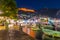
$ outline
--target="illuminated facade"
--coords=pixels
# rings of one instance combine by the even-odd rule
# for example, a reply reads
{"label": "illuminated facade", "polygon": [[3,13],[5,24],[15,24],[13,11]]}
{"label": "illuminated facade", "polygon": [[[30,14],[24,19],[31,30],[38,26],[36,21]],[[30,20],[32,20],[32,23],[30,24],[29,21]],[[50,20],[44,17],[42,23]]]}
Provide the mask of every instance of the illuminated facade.
{"label": "illuminated facade", "polygon": [[19,12],[18,10],[18,15],[23,18],[26,19],[27,18],[28,19],[32,17],[34,15],[35,11],[36,10],[33,10],[25,8],[18,8]]}
{"label": "illuminated facade", "polygon": [[18,10],[24,11],[27,12],[33,12],[34,14],[35,11],[30,9],[24,8],[19,8]]}

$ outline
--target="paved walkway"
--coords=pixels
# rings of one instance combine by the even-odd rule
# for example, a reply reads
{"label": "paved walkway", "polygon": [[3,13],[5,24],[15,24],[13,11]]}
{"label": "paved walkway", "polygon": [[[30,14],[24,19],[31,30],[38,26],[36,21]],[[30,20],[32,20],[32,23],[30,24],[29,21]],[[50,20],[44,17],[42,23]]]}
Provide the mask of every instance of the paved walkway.
{"label": "paved walkway", "polygon": [[12,32],[13,31],[10,32],[5,30],[1,30],[3,31],[0,31],[0,40],[36,40],[34,39],[25,33],[24,32],[20,32],[15,30]]}

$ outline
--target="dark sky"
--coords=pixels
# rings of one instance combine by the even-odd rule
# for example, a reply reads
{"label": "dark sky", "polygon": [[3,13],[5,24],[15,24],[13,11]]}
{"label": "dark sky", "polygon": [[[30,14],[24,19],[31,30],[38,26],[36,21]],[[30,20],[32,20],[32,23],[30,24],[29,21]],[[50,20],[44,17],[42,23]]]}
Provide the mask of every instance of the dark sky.
{"label": "dark sky", "polygon": [[60,0],[16,0],[18,9],[20,7],[24,7],[34,9],[47,8],[60,8]]}

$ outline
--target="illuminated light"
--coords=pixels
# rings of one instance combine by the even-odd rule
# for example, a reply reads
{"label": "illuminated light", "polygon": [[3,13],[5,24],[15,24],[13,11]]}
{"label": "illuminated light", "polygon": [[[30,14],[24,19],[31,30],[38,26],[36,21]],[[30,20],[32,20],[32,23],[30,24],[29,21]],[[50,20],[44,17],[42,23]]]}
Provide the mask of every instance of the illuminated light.
{"label": "illuminated light", "polygon": [[8,11],[5,12],[8,13]]}
{"label": "illuminated light", "polygon": [[24,8],[17,8],[20,10],[27,12],[35,12],[35,11],[30,9]]}
{"label": "illuminated light", "polygon": [[3,14],[3,11],[0,10],[0,14]]}

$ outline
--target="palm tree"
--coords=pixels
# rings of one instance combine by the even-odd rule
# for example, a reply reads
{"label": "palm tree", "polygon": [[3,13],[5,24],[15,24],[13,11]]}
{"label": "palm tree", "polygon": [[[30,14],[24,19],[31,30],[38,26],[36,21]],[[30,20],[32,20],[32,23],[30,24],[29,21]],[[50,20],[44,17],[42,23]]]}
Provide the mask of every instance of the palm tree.
{"label": "palm tree", "polygon": [[17,11],[16,3],[15,0],[0,0],[0,9],[5,13],[1,15],[5,16],[11,16],[16,17]]}

